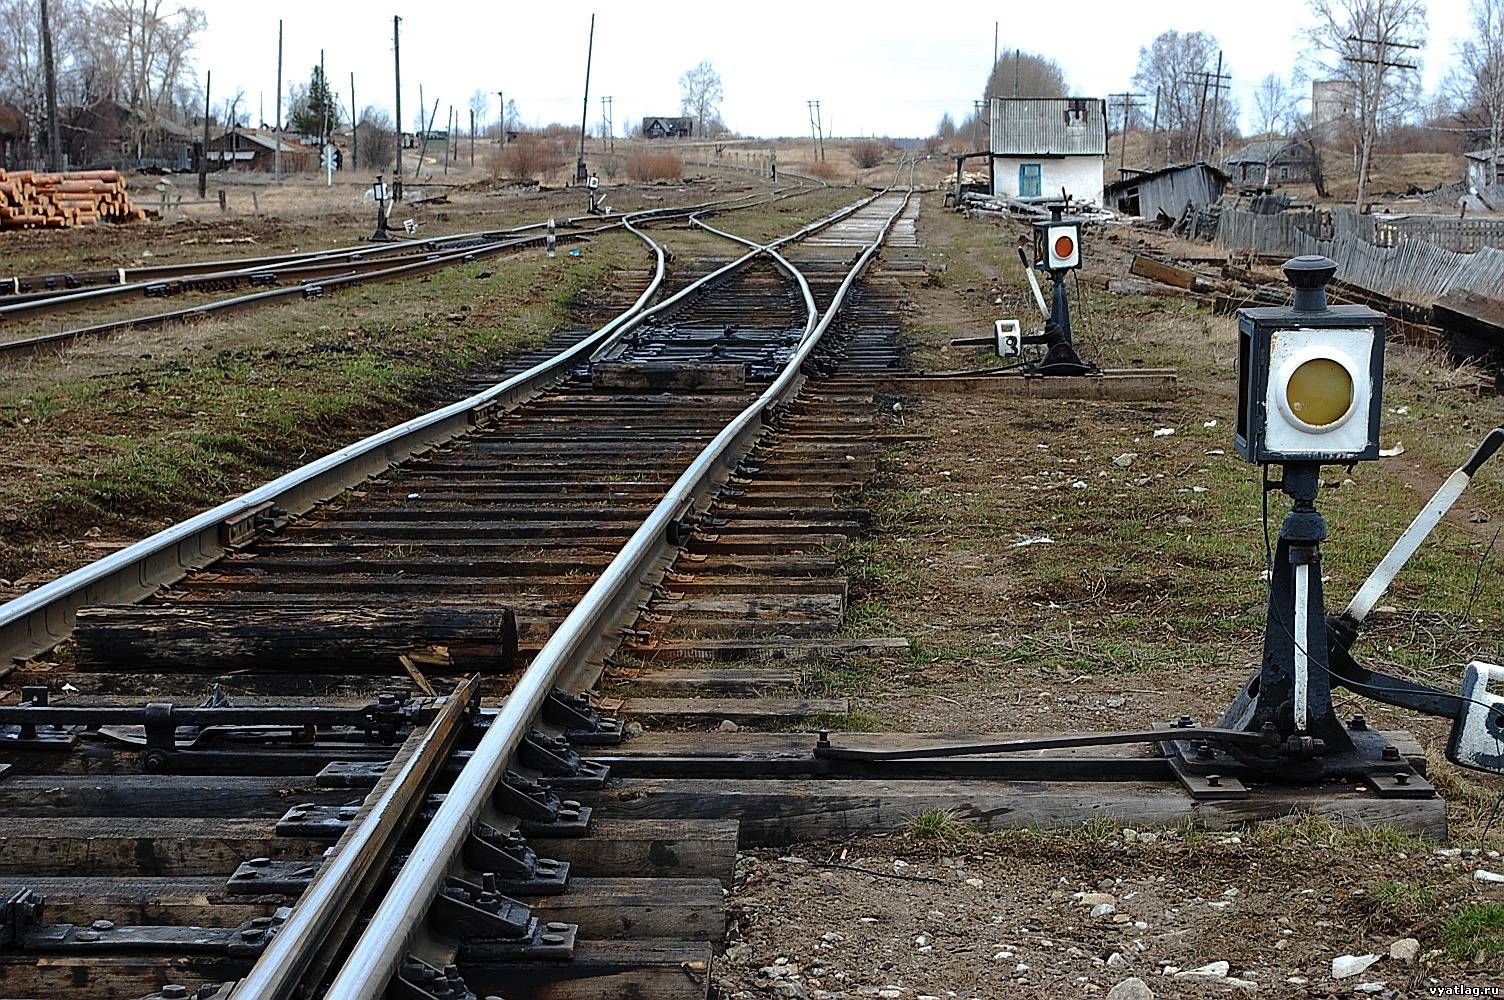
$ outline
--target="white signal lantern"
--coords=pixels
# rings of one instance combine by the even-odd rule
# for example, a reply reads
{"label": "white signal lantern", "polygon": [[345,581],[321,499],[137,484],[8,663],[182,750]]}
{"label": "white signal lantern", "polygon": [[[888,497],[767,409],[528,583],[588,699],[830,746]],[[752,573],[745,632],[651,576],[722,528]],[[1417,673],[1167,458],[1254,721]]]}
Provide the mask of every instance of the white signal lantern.
{"label": "white signal lantern", "polygon": [[1235,441],[1239,454],[1253,463],[1306,462],[1341,464],[1377,458],[1383,360],[1384,316],[1364,306],[1326,306],[1323,286],[1336,266],[1323,258],[1296,258],[1285,268],[1297,290],[1295,307],[1243,309],[1239,313],[1239,395]]}
{"label": "white signal lantern", "polygon": [[1078,224],[1068,223],[1060,225],[1052,225],[1045,228],[1045,252],[1044,259],[1047,270],[1059,270],[1079,268],[1081,264],[1080,239],[1080,230]]}

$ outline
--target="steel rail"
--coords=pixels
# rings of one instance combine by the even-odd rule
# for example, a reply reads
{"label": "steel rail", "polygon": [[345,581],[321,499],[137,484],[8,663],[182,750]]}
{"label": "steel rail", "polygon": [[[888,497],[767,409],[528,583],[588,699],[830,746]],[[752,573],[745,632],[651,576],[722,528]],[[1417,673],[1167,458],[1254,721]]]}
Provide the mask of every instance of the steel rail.
{"label": "steel rail", "polygon": [[[757,250],[703,278],[651,309],[646,305],[661,287],[666,275],[666,253],[636,225],[675,217],[716,211],[723,201],[693,206],[655,209],[623,216],[620,224],[644,242],[655,255],[655,270],[648,286],[632,305],[587,337],[530,368],[469,397],[375,433],[280,476],[273,480],[0,605],[0,672],[10,662],[43,652],[68,636],[76,610],[84,605],[133,601],[223,555],[227,547],[220,536],[222,525],[270,504],[295,514],[398,463],[420,450],[453,438],[490,412],[515,407],[565,377],[574,364],[598,356],[637,325],[756,256]],[[854,208],[838,212],[801,230],[807,232],[838,220]]]}
{"label": "steel rail", "polygon": [[[288,285],[164,312],[123,319],[0,343],[0,359],[15,355],[30,355],[84,338],[98,336],[122,330],[159,327],[175,321],[196,320],[213,313],[235,310],[276,300],[309,295],[361,283],[411,276],[445,268],[453,264],[480,259],[546,239],[546,234],[539,233],[486,244],[467,246],[441,254],[431,254],[420,260],[394,263],[390,267],[372,272],[337,275],[315,285],[311,282]],[[683,215],[695,209],[726,210],[723,206],[754,197],[750,195],[702,206],[676,207],[648,210],[632,215],[647,220]],[[625,215],[610,223],[587,230],[576,229],[562,235],[561,239],[570,240],[600,234],[624,225]],[[529,224],[518,231],[543,228],[545,224]],[[110,288],[93,290],[93,294],[118,291]]]}
{"label": "steel rail", "polygon": [[[281,274],[324,263],[381,264],[384,258],[415,257],[443,252],[457,244],[466,244],[458,249],[482,248],[523,234],[547,229],[547,222],[535,222],[498,230],[483,230],[381,244],[308,251],[261,257],[103,270],[88,274],[118,276],[121,280],[86,288],[68,288],[0,295],[0,318],[93,302],[155,287],[170,279],[193,278],[206,281],[252,276],[267,273]],[[591,228],[590,234],[619,226],[624,214],[615,212],[598,215],[575,216],[557,220],[556,227],[573,231],[588,223],[611,222],[611,226]],[[71,275],[55,274],[0,280],[0,290],[7,283],[66,280]],[[752,198],[754,194],[727,200],[727,204]],[[582,234],[570,231],[565,238]]]}
{"label": "steel rail", "polygon": [[[655,315],[680,303],[768,250],[766,246],[742,240],[753,248],[749,252],[694,282],[674,295],[650,308],[637,311],[614,331],[609,341],[616,342],[630,330]],[[232,995],[237,1000],[286,997],[297,981],[286,977],[287,959],[279,956],[276,960],[280,970],[275,976],[262,976],[253,972],[253,977],[239,984]],[[777,242],[781,244],[819,230],[860,210],[873,200],[873,196],[816,221]],[[805,334],[816,326],[818,314],[813,297],[803,276],[790,266],[789,270],[801,285],[809,313]],[[297,906],[327,907],[337,905],[333,897],[309,898],[305,896]],[[315,915],[303,919],[322,923],[334,917],[325,915]],[[609,349],[612,343],[608,343],[593,354],[592,358]]]}
{"label": "steel rail", "polygon": [[440,701],[439,710],[423,737],[395,775],[382,778],[384,785],[339,842],[331,858],[325,862],[241,984],[247,995],[279,993],[297,984],[325,945],[336,924],[356,902],[355,893],[368,882],[375,868],[388,862],[404,817],[425,794],[433,779],[440,773],[459,737],[467,707],[479,697],[479,674],[462,683],[451,696]]}
{"label": "steel rail", "polygon": [[117,603],[136,599],[225,553],[220,536],[220,525],[270,503],[296,513],[426,448],[462,433],[482,408],[514,406],[564,375],[571,364],[586,357],[648,303],[663,283],[667,261],[662,247],[625,219],[623,225],[646,244],[656,257],[653,278],[635,302],[594,333],[539,364],[471,396],[376,433],[312,461],[242,495],[218,505],[0,605],[0,664],[44,651],[69,634],[76,609],[87,604]]}
{"label": "steel rail", "polygon": [[[763,430],[763,415],[803,385],[802,368],[837,314],[850,288],[880,247],[910,198],[908,194],[846,275],[826,311],[806,327],[806,334],[777,379],[713,439],[678,479],[552,635],[511,690],[486,733],[455,781],[324,996],[325,1000],[376,1000],[383,995],[481,812],[546,699],[569,667],[596,647],[603,633],[644,585],[643,574],[653,563],[667,560],[669,529],[732,468]],[[236,992],[233,1000],[248,1000],[258,994]]]}
{"label": "steel rail", "polygon": [[[367,243],[353,246],[242,258],[221,258],[216,260],[102,269],[80,272],[61,272],[0,278],[0,307],[33,298],[59,298],[76,294],[83,290],[96,291],[131,284],[145,285],[169,278],[233,271],[265,269],[326,256],[367,257],[434,251],[446,245],[465,240],[492,240],[547,228],[547,222],[534,222],[504,229],[482,230],[413,239],[401,238],[391,243]],[[567,217],[557,221],[556,226],[569,227],[605,219],[618,219],[650,210],[640,210],[636,213],[613,213]],[[38,283],[81,281],[86,279],[91,287],[84,289],[70,287],[25,292],[21,288]]]}
{"label": "steel rail", "polygon": [[[286,285],[168,311],[106,322],[13,341],[0,343],[0,357],[35,353],[78,340],[123,330],[156,328],[174,322],[200,319],[215,313],[231,311],[277,300],[298,297],[322,296],[323,292],[362,283],[416,275],[442,269],[457,263],[482,259],[547,239],[545,235],[534,235],[428,256],[421,260],[395,263],[383,269],[364,273],[345,273],[317,283],[309,282]],[[608,231],[621,225],[614,223],[596,229],[564,235],[566,240]]]}

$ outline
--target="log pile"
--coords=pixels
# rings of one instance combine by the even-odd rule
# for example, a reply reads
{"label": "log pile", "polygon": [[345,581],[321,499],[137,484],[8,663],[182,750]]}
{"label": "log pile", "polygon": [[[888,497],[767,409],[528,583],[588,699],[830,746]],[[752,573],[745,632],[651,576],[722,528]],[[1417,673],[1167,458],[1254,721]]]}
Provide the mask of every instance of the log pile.
{"label": "log pile", "polygon": [[10,172],[0,169],[0,228],[65,228],[96,223],[102,220],[120,222],[145,221],[146,213],[133,206],[128,196],[124,177],[116,170],[96,170],[48,173],[27,170]]}

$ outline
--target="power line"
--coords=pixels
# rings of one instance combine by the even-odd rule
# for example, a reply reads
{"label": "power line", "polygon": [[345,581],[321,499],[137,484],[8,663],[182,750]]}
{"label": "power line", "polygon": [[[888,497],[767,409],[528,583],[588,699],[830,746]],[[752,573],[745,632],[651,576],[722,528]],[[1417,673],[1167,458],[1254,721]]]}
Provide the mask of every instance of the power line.
{"label": "power line", "polygon": [[1126,147],[1128,135],[1131,129],[1132,115],[1134,109],[1143,106],[1142,99],[1147,95],[1131,92],[1125,92],[1118,94],[1108,94],[1109,106],[1115,100],[1122,112],[1122,127],[1120,133],[1120,179],[1124,172],[1126,153]]}

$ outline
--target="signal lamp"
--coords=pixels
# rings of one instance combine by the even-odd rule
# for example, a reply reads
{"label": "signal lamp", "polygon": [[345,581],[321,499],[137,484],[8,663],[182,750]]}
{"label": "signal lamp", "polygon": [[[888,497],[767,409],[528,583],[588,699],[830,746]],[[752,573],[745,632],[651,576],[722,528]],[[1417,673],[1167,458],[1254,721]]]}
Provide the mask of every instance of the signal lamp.
{"label": "signal lamp", "polygon": [[1294,306],[1239,310],[1239,391],[1235,437],[1236,450],[1246,460],[1259,464],[1293,462],[1341,464],[1378,458],[1384,334],[1384,315],[1363,306],[1327,306],[1325,286],[1335,272],[1335,263],[1321,256],[1302,256],[1290,260],[1283,270],[1295,290]]}

